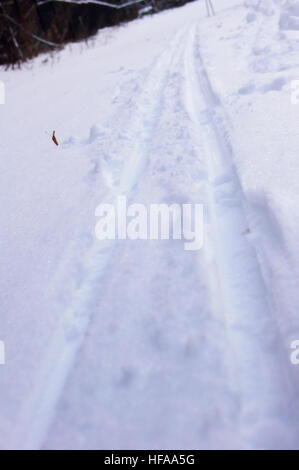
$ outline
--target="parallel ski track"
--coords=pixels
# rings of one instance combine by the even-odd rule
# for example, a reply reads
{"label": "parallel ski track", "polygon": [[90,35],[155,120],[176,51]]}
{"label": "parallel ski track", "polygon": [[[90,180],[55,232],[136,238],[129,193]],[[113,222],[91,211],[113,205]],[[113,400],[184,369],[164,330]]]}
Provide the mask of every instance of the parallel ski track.
{"label": "parallel ski track", "polygon": [[[255,446],[254,437],[245,435],[255,419],[280,425],[288,394],[283,370],[280,332],[267,300],[267,291],[264,284],[256,254],[246,235],[248,227],[243,206],[243,192],[233,165],[233,155],[230,147],[218,126],[218,120],[225,119],[223,108],[209,81],[199,49],[198,26],[194,25],[179,32],[172,42],[156,61],[145,83],[137,104],[136,112],[130,123],[131,134],[137,136],[134,146],[128,150],[129,158],[123,170],[119,190],[106,196],[112,201],[121,194],[131,198],[142,173],[146,167],[152,136],[159,120],[165,90],[174,60],[182,53],[184,81],[184,105],[189,116],[192,136],[196,148],[204,148],[207,175],[206,186],[209,229],[204,248],[206,255],[211,294],[214,298],[217,312],[225,317],[226,332],[231,386],[239,397],[239,430],[241,438]],[[97,289],[100,284],[114,247],[114,242],[103,242],[95,241],[89,252],[86,260],[82,260],[88,274],[74,295],[68,309],[62,313],[62,320],[45,358],[30,399],[25,405],[19,418],[17,431],[11,447],[21,449],[40,449],[55,415],[55,407],[63,391],[67,377],[71,371],[77,354],[84,341],[96,297]]]}

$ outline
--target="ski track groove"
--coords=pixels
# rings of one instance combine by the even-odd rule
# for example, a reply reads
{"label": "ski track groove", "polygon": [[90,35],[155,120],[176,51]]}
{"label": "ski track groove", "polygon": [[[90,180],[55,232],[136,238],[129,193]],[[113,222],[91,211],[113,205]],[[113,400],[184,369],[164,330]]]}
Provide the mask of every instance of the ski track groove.
{"label": "ski track groove", "polygon": [[[225,120],[224,110],[218,97],[214,92],[205,69],[199,48],[198,32],[196,24],[190,32],[185,61],[185,75],[188,80],[186,106],[197,133],[201,131],[201,138],[205,148],[208,179],[209,222],[212,228],[214,255],[214,286],[218,284],[220,293],[218,307],[225,315],[227,337],[235,368],[230,367],[233,385],[240,397],[240,427],[241,437],[248,440],[248,436],[243,434],[243,429],[256,424],[254,416],[258,416],[265,425],[273,428],[272,437],[278,441],[283,432],[288,433],[287,426],[288,417],[286,412],[288,400],[292,398],[287,386],[288,382],[283,363],[283,346],[280,332],[268,300],[268,294],[262,276],[256,253],[245,233],[248,226],[243,206],[244,196],[239,180],[234,168],[232,150],[218,126],[216,117]],[[285,417],[285,431],[281,431],[281,414]],[[253,441],[252,448],[258,444]]]}
{"label": "ski track groove", "polygon": [[[91,313],[99,285],[114,248],[114,240],[99,241],[95,239],[84,263],[87,274],[86,278],[76,291],[70,306],[62,315],[61,322],[52,339],[41,368],[29,401],[25,403],[18,419],[19,421],[9,448],[16,448],[23,450],[40,449],[55,415],[55,408],[64,388],[65,383],[75,361],[76,356],[84,340],[89,325]],[[157,57],[146,79],[141,94],[138,98],[137,109],[129,125],[131,130],[132,137],[140,136],[134,143],[133,151],[129,144],[128,153],[130,157],[123,170],[119,187],[116,191],[111,190],[104,202],[114,201],[118,195],[125,195],[129,200],[136,187],[139,178],[146,166],[147,156],[149,149],[151,135],[154,131],[163,98],[163,92],[166,86],[171,65],[181,43],[181,39],[185,32],[185,28],[178,32],[164,51]],[[145,109],[150,110],[145,114]]]}

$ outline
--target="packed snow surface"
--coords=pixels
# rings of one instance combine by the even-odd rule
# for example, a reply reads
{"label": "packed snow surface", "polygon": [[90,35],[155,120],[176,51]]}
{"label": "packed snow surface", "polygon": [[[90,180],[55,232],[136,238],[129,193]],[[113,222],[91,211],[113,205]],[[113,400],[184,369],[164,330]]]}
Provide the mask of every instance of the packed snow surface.
{"label": "packed snow surface", "polygon": [[[299,1],[213,0],[217,16],[207,17],[202,0],[115,28],[103,29],[89,45],[76,44],[52,56],[44,55],[18,70],[0,70],[0,78],[5,86],[5,104],[0,106],[1,203],[0,282],[1,305],[0,340],[5,342],[5,364],[0,366],[0,447],[6,449],[152,449],[229,449],[299,448],[299,367],[290,360],[292,341],[299,339],[299,214],[298,169],[299,104],[294,100],[292,82],[299,79]],[[184,251],[184,240],[98,240],[95,235],[96,209],[100,203],[114,203],[122,195],[132,204],[202,204],[204,208],[204,246],[198,251]],[[55,146],[51,139],[54,128],[60,146]]]}

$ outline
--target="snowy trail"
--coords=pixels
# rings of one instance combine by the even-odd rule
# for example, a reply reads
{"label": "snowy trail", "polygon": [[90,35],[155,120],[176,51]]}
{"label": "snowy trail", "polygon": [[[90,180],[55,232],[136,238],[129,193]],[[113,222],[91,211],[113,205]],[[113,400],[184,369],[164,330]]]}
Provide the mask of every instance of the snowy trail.
{"label": "snowy trail", "polygon": [[[233,393],[227,381],[226,352],[220,349],[225,344],[222,315],[215,308],[211,312],[211,296],[204,256],[201,252],[184,252],[182,240],[174,242],[168,241],[118,244],[108,267],[88,338],[78,357],[77,370],[72,369],[58,404],[57,413],[45,443],[46,448],[61,447],[56,429],[69,426],[70,417],[62,408],[67,396],[78,397],[78,384],[82,382],[86,363],[94,372],[92,387],[96,397],[81,404],[82,415],[75,427],[80,430],[85,420],[89,421],[89,431],[77,445],[113,448],[134,447],[170,448],[174,446],[205,446],[205,442],[198,442],[198,429],[205,427],[208,438],[215,436],[216,442],[226,441],[226,436],[221,437],[221,428],[229,427],[230,415],[234,414]],[[205,200],[205,178],[204,163],[196,160],[194,151],[198,143],[193,140],[190,131],[190,122],[185,109],[184,84],[184,57],[190,26],[184,30],[168,72],[167,81],[156,117],[157,124],[151,136],[148,161],[140,174],[132,200],[147,205],[153,202],[200,202]],[[90,356],[91,345],[98,350]],[[67,445],[77,446],[73,438]],[[224,404],[217,403],[222,393]],[[100,367],[93,361],[99,357]],[[178,400],[182,405],[182,410],[177,405]],[[93,406],[97,402],[97,411]],[[129,399],[130,390],[133,398]]]}
{"label": "snowy trail", "polygon": [[[125,137],[114,152],[119,152],[123,163],[119,172],[119,161],[106,160],[101,167],[106,173],[108,191],[94,185],[100,201],[113,203],[119,195],[126,195],[128,200],[148,205],[153,202],[201,202],[205,205],[206,227],[204,247],[200,252],[184,253],[181,241],[153,242],[85,242],[83,236],[72,246],[59,271],[56,282],[67,285],[73,258],[81,279],[69,296],[67,307],[61,311],[61,321],[43,361],[31,395],[22,409],[8,447],[21,449],[64,448],[268,448],[296,446],[298,424],[291,425],[290,406],[294,392],[284,370],[285,351],[279,327],[272,312],[256,253],[250,242],[250,232],[243,205],[244,195],[235,169],[233,152],[223,130],[228,124],[220,99],[213,91],[200,51],[200,25],[193,20],[178,32],[147,73],[132,81],[138,92],[130,97],[134,104],[128,121],[128,110],[121,103],[115,126],[125,127]],[[83,152],[97,154],[95,166],[101,163],[101,134],[96,134],[82,146]]]}
{"label": "snowy trail", "polygon": [[[11,448],[38,449],[41,445],[52,419],[56,403],[60,396],[67,376],[74,364],[75,357],[85,336],[90,320],[90,316],[97,294],[97,290],[114,247],[114,241],[101,241],[95,240],[93,245],[85,252],[80,269],[86,273],[86,277],[73,296],[72,302],[68,309],[62,314],[61,324],[54,337],[47,353],[29,401],[25,405],[19,418],[18,429],[11,444]],[[180,31],[162,54],[158,57],[145,81],[141,96],[138,96],[137,108],[130,123],[129,135],[131,134],[133,145],[129,142],[128,148],[123,150],[128,157],[121,175],[120,184],[116,192],[113,188],[105,197],[105,201],[111,203],[117,195],[124,195],[130,198],[140,175],[146,164],[148,146],[156,121],[162,95],[167,82],[167,77],[172,60],[178,49],[184,31]],[[67,279],[69,272],[59,273],[59,277]],[[72,246],[70,257],[77,248]],[[138,134],[138,140],[134,137]],[[30,422],[30,430],[27,428]]]}

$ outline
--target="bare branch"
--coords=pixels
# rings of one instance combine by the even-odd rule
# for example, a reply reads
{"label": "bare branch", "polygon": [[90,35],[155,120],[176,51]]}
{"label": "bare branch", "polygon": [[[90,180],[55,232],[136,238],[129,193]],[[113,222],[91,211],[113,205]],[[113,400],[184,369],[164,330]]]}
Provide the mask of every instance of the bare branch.
{"label": "bare branch", "polygon": [[2,16],[6,18],[12,22],[12,23],[21,28],[24,32],[32,37],[37,40],[47,45],[54,47],[58,47],[60,45],[46,40],[35,35],[36,34],[31,33],[25,29],[22,25],[18,23],[12,18],[9,15],[5,14],[0,14],[0,16]]}
{"label": "bare branch", "polygon": [[[48,3],[52,2],[53,4],[54,2],[61,3],[69,3],[81,5],[84,4],[92,4],[102,6],[104,6],[115,9],[120,9],[125,8],[132,5],[144,2],[147,0],[130,0],[125,3],[119,5],[108,2],[107,2],[100,0],[39,0],[37,3],[38,6]],[[10,5],[14,3],[14,1],[13,0],[9,0],[6,2],[2,2],[3,5]]]}

